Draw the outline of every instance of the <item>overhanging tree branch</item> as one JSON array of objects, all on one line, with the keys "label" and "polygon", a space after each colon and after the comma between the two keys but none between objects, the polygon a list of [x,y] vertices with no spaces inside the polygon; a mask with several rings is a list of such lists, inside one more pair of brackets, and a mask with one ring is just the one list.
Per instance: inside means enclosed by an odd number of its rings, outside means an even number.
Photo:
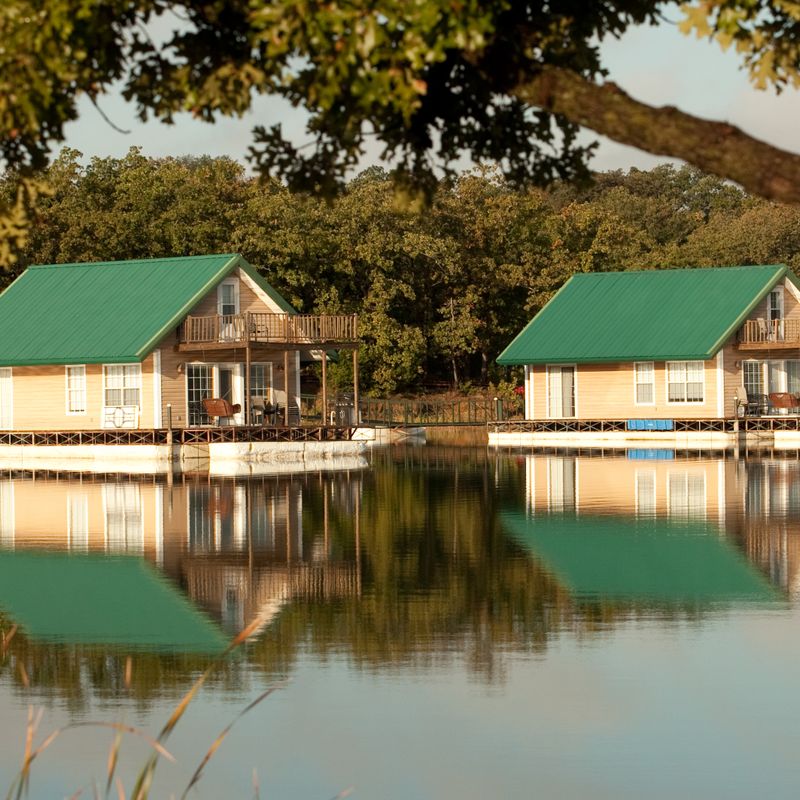
[{"label": "overhanging tree branch", "polygon": [[635,100],[613,83],[597,84],[569,70],[546,66],[538,76],[517,86],[512,93],[527,104],[548,110],[616,141],[651,153],[680,159],[705,171],[736,182],[749,192],[772,200],[800,206],[800,155],[781,150],[750,136],[731,124],[705,120],[685,113],[672,106],[654,107]]}]

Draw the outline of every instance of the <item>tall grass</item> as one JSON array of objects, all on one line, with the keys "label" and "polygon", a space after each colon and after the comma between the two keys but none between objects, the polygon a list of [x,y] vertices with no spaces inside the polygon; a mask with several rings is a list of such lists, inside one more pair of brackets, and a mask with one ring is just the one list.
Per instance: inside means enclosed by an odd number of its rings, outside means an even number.
[{"label": "tall grass", "polygon": [[[262,624],[258,617],[240,631],[224,650],[195,681],[174,709],[155,739],[139,728],[118,722],[88,721],[70,723],[52,731],[38,745],[34,745],[42,717],[42,710],[35,712],[33,706],[29,706],[23,759],[20,769],[9,788],[5,800],[22,800],[28,793],[32,765],[50,746],[57,738],[66,732],[77,728],[94,727],[109,728],[115,731],[107,759],[103,793],[95,783],[93,793],[96,798],[107,797],[115,788],[118,800],[148,800],[158,764],[163,759],[174,762],[174,756],[165,748],[165,743],[208,678],[229,655],[248,640]],[[147,744],[152,752],[138,774],[130,796],[126,794],[123,784],[117,773],[124,735],[137,736]],[[244,708],[216,737],[194,771],[180,798],[184,800],[200,780],[207,765],[237,722],[284,684],[274,684],[264,691]],[[0,660],[5,660],[11,642],[18,629],[16,625],[7,632],[0,631]],[[128,657],[125,670],[125,687],[130,688],[132,675],[132,662]],[[253,776],[254,797],[258,799],[260,790],[256,771]],[[29,684],[21,662],[19,662],[20,675],[24,685]],[[334,800],[349,796],[351,788],[339,793]],[[80,789],[71,797],[80,798],[87,789]]]}]

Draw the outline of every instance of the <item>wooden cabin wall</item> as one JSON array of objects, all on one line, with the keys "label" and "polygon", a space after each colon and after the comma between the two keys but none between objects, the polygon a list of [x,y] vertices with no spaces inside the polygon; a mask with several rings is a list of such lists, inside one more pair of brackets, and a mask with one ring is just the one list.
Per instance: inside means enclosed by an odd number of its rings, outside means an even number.
[{"label": "wooden cabin wall", "polygon": [[[86,364],[86,414],[68,414],[67,409],[66,367],[62,365],[12,368],[13,426],[14,430],[97,430],[102,428],[103,400],[103,364]],[[153,354],[142,361],[141,402],[139,427],[152,428],[154,424]]]},{"label": "wooden cabin wall", "polygon": [[[177,331],[172,331],[158,344],[161,351],[161,389],[163,426],[167,421],[167,405],[171,403],[173,428],[187,427],[188,421],[188,406],[185,370],[186,363],[210,364],[221,363],[245,363],[244,348],[229,351],[213,349],[207,351],[181,352],[177,350],[178,340]],[[270,348],[256,345],[252,348],[252,363],[272,362],[274,401],[285,407],[283,364],[283,353]],[[233,274],[240,279],[239,286],[240,312],[283,313],[271,299],[268,304],[251,288],[247,277],[243,277],[240,269]],[[217,288],[213,287],[196,305],[189,314],[196,316],[217,315]],[[289,393],[292,404],[299,401],[294,398],[297,392],[299,369],[296,351],[291,351],[289,363]]]},{"label": "wooden cabin wall", "polygon": [[[704,362],[704,403],[667,403],[667,382],[665,362],[654,362],[655,400],[654,405],[637,405],[634,400],[634,362],[616,362],[605,364],[578,364],[576,368],[576,418],[583,419],[715,418],[719,416],[718,412],[717,363],[715,358]],[[532,419],[548,419],[546,365],[534,365],[533,370],[533,400]]]}]

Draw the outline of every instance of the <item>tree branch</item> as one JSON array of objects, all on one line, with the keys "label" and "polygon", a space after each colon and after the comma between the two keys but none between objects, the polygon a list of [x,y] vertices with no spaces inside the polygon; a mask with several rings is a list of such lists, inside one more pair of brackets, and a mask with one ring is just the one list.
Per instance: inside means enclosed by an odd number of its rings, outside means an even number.
[{"label": "tree branch", "polygon": [[545,67],[537,77],[516,87],[513,94],[527,104],[545,109],[618,142],[655,154],[678,158],[705,171],[736,182],[750,193],[787,204],[800,205],[800,155],[781,150],[750,136],[731,124],[705,120],[685,113],[672,106],[657,108],[634,100],[613,83],[597,84],[571,71],[554,67]]}]

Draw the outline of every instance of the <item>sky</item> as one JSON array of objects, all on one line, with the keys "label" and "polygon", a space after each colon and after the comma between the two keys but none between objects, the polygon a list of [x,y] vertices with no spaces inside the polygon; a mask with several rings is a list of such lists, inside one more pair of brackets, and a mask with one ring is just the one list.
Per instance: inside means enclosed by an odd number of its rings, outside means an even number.
[{"label": "sky", "polygon": [[[609,39],[602,45],[603,59],[613,81],[638,100],[655,105],[672,105],[697,116],[734,123],[751,135],[788,150],[799,152],[800,98],[792,88],[781,94],[753,89],[734,52],[723,53],[716,44],[682,35],[675,24],[665,23],[656,27],[644,26],[631,29],[619,40]],[[192,155],[228,156],[244,163],[254,124],[268,127],[278,122],[295,143],[307,142],[304,113],[278,98],[257,98],[252,111],[240,119],[222,119],[213,125],[192,119],[189,115],[178,116],[176,124],[170,127],[154,121],[145,124],[136,120],[133,108],[118,96],[106,96],[100,104],[105,114],[118,126],[131,132],[124,134],[113,130],[87,101],[82,104],[79,120],[66,126],[66,146],[79,150],[86,158],[124,155],[131,146],[140,146],[145,154],[154,157]],[[591,166],[596,170],[648,168],[668,160],[602,139]],[[361,167],[379,163],[379,146],[375,145],[364,157]],[[586,142],[598,139],[594,134],[586,133]],[[672,14],[677,21],[680,13],[677,9]]]}]

